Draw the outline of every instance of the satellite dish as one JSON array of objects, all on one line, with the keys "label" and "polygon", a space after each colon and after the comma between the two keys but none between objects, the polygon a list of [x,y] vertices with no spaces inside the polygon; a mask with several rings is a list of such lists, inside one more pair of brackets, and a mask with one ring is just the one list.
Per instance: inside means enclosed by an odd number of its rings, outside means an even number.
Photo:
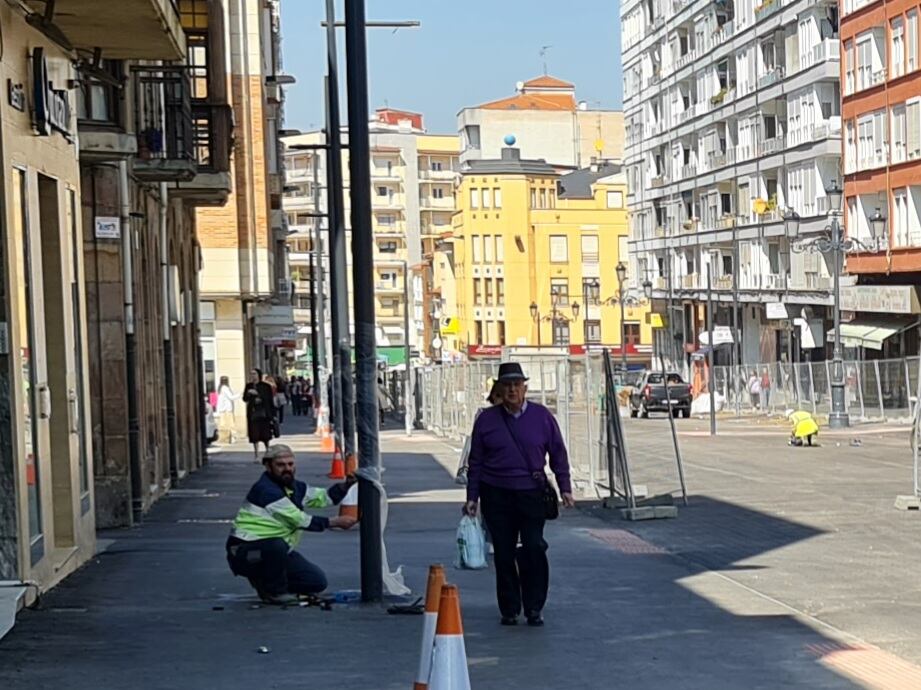
[{"label": "satellite dish", "polygon": [[524,82],[523,81],[520,81],[516,82],[516,90],[519,91],[523,91],[524,86]]}]

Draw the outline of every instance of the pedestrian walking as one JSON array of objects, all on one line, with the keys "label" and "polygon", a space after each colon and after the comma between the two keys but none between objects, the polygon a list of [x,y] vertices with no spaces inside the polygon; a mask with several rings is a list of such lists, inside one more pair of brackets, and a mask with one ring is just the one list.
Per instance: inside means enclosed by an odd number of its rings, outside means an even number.
[{"label": "pedestrian walking", "polygon": [[278,425],[284,424],[285,410],[288,403],[288,399],[286,394],[287,384],[284,379],[277,380],[276,392],[274,398],[274,402],[276,410]]},{"label": "pedestrian walking", "polygon": [[289,394],[292,405],[292,414],[299,417],[302,413],[302,377],[297,377],[292,380],[289,389]]},{"label": "pedestrian walking", "polygon": [[767,368],[764,368],[761,376],[761,403],[762,409],[767,410],[769,409],[771,389],[771,379]]},{"label": "pedestrian walking", "polygon": [[270,384],[264,381],[261,370],[254,368],[250,373],[250,379],[243,393],[243,400],[246,404],[247,418],[247,430],[249,442],[253,445],[255,462],[259,462],[259,444],[262,443],[267,451],[273,435],[274,411],[274,392]]},{"label": "pedestrian walking", "polygon": [[221,376],[219,382],[216,410],[219,433],[220,440],[224,442],[235,443],[236,439],[235,401],[240,399],[240,395],[234,393],[229,382],[229,377],[225,376]]},{"label": "pedestrian walking", "polygon": [[558,499],[549,483],[545,469],[547,458],[561,492],[564,507],[574,507],[567,452],[556,420],[546,407],[526,399],[527,379],[518,363],[508,362],[500,365],[497,378],[501,386],[502,404],[484,410],[474,424],[469,461],[465,515],[476,516],[481,501],[483,514],[494,544],[497,599],[503,625],[516,625],[522,609],[530,626],[543,626],[542,611],[546,601],[549,584],[548,544],[543,537],[545,519],[555,517]]},{"label": "pedestrian walking", "polygon": [[758,409],[760,403],[761,387],[761,381],[756,371],[753,370],[747,384],[747,389],[750,396],[751,405],[753,409]]}]

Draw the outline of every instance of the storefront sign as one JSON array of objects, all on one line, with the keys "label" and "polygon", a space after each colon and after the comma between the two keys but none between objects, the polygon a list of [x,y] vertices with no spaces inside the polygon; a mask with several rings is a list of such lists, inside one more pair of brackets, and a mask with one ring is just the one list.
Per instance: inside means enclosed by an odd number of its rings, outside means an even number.
[{"label": "storefront sign", "polygon": [[117,217],[95,217],[95,239],[120,239],[121,235],[120,230],[120,219]]},{"label": "storefront sign", "polygon": [[662,314],[655,312],[649,312],[646,316],[646,320],[649,325],[653,328],[664,328],[665,326],[664,316]]},{"label": "storefront sign", "polygon": [[[731,344],[734,342],[732,330],[729,326],[714,326],[713,331],[713,339],[715,347],[720,345]],[[702,331],[699,336],[699,341],[701,345],[709,345],[709,331]]]},{"label": "storefront sign", "polygon": [[21,112],[24,112],[26,108],[26,95],[24,86],[21,83],[15,84],[11,80],[7,79],[8,93],[8,102],[11,107]]},{"label": "storefront sign", "polygon": [[782,303],[778,302],[773,302],[771,303],[766,303],[766,317],[769,319],[790,319],[786,306]]},{"label": "storefront sign", "polygon": [[916,291],[913,286],[875,286],[860,285],[856,286],[842,286],[841,291],[841,309],[856,312],[873,312],[903,314],[917,314],[921,312]]},{"label": "storefront sign", "polygon": [[67,91],[54,89],[53,85],[48,76],[47,63],[43,48],[37,47],[33,49],[32,58],[34,109],[34,120],[36,129],[40,136],[49,136],[53,130],[59,132],[70,140],[71,134],[71,114]]},{"label": "storefront sign", "polygon": [[501,345],[468,345],[468,356],[493,357],[500,357],[503,349]]}]

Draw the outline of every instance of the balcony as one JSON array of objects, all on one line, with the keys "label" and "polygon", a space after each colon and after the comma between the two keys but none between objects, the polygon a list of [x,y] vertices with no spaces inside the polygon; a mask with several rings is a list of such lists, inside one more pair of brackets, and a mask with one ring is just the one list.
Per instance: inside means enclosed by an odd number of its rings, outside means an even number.
[{"label": "balcony", "polygon": [[650,182],[650,188],[660,188],[666,184],[666,179],[664,175],[659,175],[652,178]]},{"label": "balcony", "polygon": [[[420,207],[424,210],[432,210],[453,211],[455,208],[455,199],[451,196],[440,198],[425,196],[420,199]],[[484,209],[488,211],[490,209]]]},{"label": "balcony", "polygon": [[813,139],[816,141],[832,137],[840,136],[841,132],[841,120],[840,116],[833,116],[826,121],[815,126],[813,130]]},{"label": "balcony", "polygon": [[713,287],[718,290],[731,290],[733,287],[733,280],[731,275],[722,275],[717,277],[715,283]]},{"label": "balcony", "polygon": [[380,281],[375,283],[375,293],[382,294],[403,294],[403,287],[399,286],[395,283],[387,281],[382,282]]},{"label": "balcony", "polygon": [[736,217],[730,214],[726,214],[717,220],[716,224],[716,228],[721,230],[728,229],[732,229],[736,224]]},{"label": "balcony", "polygon": [[685,234],[689,233],[693,233],[697,231],[699,224],[699,220],[695,218],[696,219],[691,219],[685,220],[681,223],[680,228],[680,233]]},{"label": "balcony", "polygon": [[727,165],[727,160],[726,151],[720,152],[709,152],[707,158],[708,162],[708,166],[710,170],[718,169]]},{"label": "balcony", "polygon": [[880,70],[873,72],[870,78],[870,82],[869,86],[871,87],[879,85],[885,82],[887,78],[887,71],[885,68]]},{"label": "balcony", "polygon": [[783,151],[786,147],[786,137],[782,136],[778,136],[765,140],[760,147],[762,155],[769,155]]},{"label": "balcony", "polygon": [[758,84],[759,88],[764,88],[780,81],[784,78],[784,69],[781,67],[777,67],[760,76],[758,80]]},{"label": "balcony", "polygon": [[785,289],[785,276],[780,274],[764,274],[762,277],[762,289],[771,290],[781,290]]},{"label": "balcony", "polygon": [[41,0],[27,0],[26,4],[35,12],[33,23],[44,26],[48,31],[57,29],[74,49],[84,49],[90,53],[98,49],[106,59],[184,60],[186,56],[186,42],[177,7],[177,0],[74,0],[55,0],[48,23],[44,21],[48,3]]},{"label": "balcony", "polygon": [[190,86],[188,75],[183,67],[144,67],[133,69],[135,126],[137,131],[137,157],[134,162],[133,173],[139,179],[146,182],[176,182],[193,180],[198,170],[198,163],[195,157],[195,143]]},{"label": "balcony", "polygon": [[379,196],[375,195],[372,199],[372,210],[400,210],[403,208],[402,204],[398,201],[396,196],[392,195],[386,196]]},{"label": "balcony", "polygon": [[774,14],[781,9],[781,4],[780,0],[763,0],[765,1],[755,7],[755,18],[756,22],[759,22]]},{"label": "balcony", "polygon": [[694,273],[682,276],[681,277],[681,287],[685,289],[697,289],[699,286],[699,277],[697,273]]},{"label": "balcony", "polygon": [[657,290],[666,290],[668,286],[666,278],[663,276],[657,276],[654,281],[654,288]]},{"label": "balcony", "polygon": [[697,166],[693,163],[684,165],[681,169],[681,175],[682,179],[690,178],[696,176],[697,172]]},{"label": "balcony", "polygon": [[430,170],[427,169],[419,171],[419,178],[422,180],[441,181],[450,182],[454,181],[459,175],[458,171],[450,170]]},{"label": "balcony", "polygon": [[192,108],[193,141],[195,161],[197,168],[194,178],[187,182],[180,182],[173,191],[176,196],[195,202],[197,206],[210,205],[222,205],[226,203],[232,188],[230,176],[230,158],[233,147],[233,116],[231,106],[224,104],[195,103]]}]

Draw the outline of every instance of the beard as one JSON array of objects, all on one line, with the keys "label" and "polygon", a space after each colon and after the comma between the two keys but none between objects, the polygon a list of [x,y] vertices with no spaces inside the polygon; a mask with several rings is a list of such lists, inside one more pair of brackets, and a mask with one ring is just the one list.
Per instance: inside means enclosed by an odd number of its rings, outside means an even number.
[{"label": "beard", "polygon": [[295,478],[293,473],[283,473],[280,478],[281,482],[286,486],[289,487],[293,486],[295,482]]}]

